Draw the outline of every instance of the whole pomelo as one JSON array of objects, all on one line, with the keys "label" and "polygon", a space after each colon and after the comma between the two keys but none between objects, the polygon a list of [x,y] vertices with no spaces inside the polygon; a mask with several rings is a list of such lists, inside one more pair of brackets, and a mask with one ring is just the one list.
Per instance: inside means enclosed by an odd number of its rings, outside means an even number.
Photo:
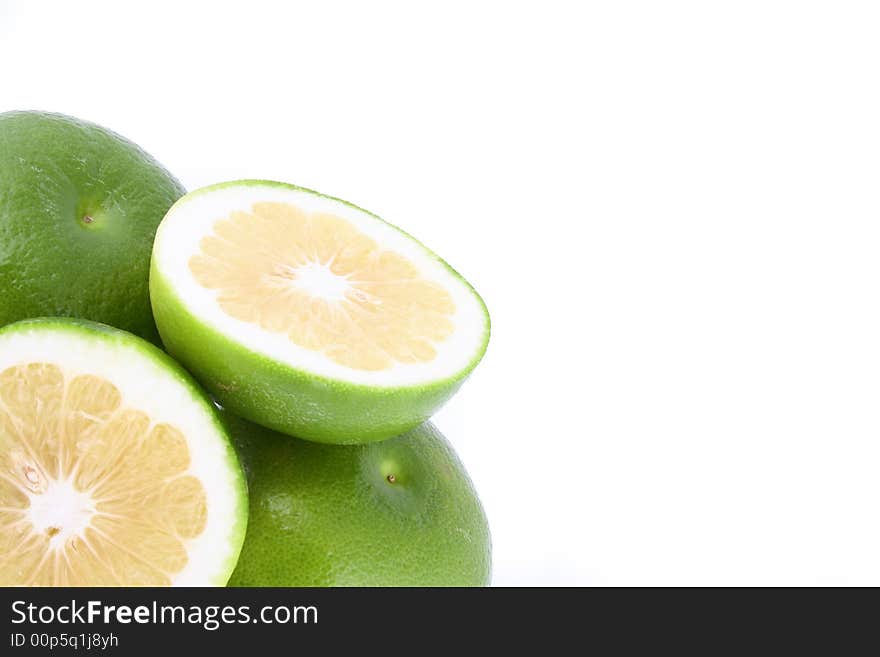
[{"label": "whole pomelo", "polygon": [[0,314],[0,326],[25,318],[45,316],[67,316],[92,320],[122,328],[158,344],[159,336],[152,317],[148,288],[150,254],[156,229],[169,207],[186,191],[178,181],[139,147],[107,129],[63,115],[34,112],[11,112],[0,114]]},{"label": "whole pomelo", "polygon": [[237,447],[249,481],[250,507],[248,530],[239,561],[230,581],[230,586],[488,586],[491,575],[491,542],[487,521],[473,485],[451,446],[431,423],[425,423],[403,435],[383,442],[360,445],[335,446],[305,441],[279,434],[231,416],[226,423]]}]

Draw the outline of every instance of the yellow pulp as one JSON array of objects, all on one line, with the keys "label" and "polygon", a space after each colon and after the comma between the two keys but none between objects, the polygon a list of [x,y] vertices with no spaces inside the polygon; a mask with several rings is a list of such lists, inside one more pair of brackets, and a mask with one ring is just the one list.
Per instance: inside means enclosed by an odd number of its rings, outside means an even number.
[{"label": "yellow pulp", "polygon": [[415,266],[400,254],[384,249],[345,219],[321,212],[310,213],[286,203],[263,202],[254,204],[250,212],[235,212],[214,224],[212,233],[200,241],[201,252],[190,259],[189,267],[199,285],[218,292],[218,302],[225,313],[237,319],[260,326],[267,331],[286,335],[294,344],[322,353],[332,360],[350,368],[374,371],[389,369],[396,364],[424,363],[435,359],[437,345],[453,333],[454,302],[444,287],[421,277]]},{"label": "yellow pulp", "polygon": [[168,424],[153,424],[145,413],[123,406],[121,392],[110,382],[91,375],[69,376],[54,364],[34,363],[8,368],[0,374],[0,585],[136,586],[165,585],[188,564],[187,542],[203,532],[207,517],[207,499],[200,480],[187,474],[190,462],[189,448],[181,432]]}]

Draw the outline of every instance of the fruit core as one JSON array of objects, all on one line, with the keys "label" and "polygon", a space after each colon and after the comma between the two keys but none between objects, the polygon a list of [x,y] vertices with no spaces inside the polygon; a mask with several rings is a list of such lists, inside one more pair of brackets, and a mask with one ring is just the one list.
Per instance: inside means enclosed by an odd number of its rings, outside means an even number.
[{"label": "fruit core", "polygon": [[301,290],[310,297],[337,303],[344,300],[349,292],[355,293],[355,289],[348,282],[348,277],[338,275],[331,269],[329,265],[318,261],[310,261],[305,264],[295,268],[279,266],[279,276],[289,276],[293,286]]},{"label": "fruit core", "polygon": [[213,232],[200,241],[200,252],[189,259],[189,268],[199,286],[216,291],[217,303],[228,316],[285,336],[300,347],[320,352],[335,362],[354,369],[380,371],[399,365],[429,362],[437,356],[437,346],[452,335],[455,304],[445,287],[423,277],[409,258],[381,246],[347,220],[324,212],[309,212],[289,203],[257,202],[249,212],[237,211],[213,223]]},{"label": "fruit core", "polygon": [[170,424],[154,424],[146,414],[127,406],[118,387],[97,376],[72,374],[51,363],[29,363],[0,371],[0,585],[165,585],[188,564],[187,543],[203,533],[207,518],[206,494],[200,481],[189,473],[190,455],[184,435]]}]

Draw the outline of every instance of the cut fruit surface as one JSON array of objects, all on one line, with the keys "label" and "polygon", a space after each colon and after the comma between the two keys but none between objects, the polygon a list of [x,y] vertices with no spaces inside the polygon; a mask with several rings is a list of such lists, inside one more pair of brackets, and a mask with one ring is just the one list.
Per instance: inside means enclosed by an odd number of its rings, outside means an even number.
[{"label": "cut fruit surface", "polygon": [[333,214],[307,211],[289,202],[256,202],[248,212],[237,211],[213,224],[213,232],[200,240],[200,253],[189,258],[189,268],[199,285],[216,291],[219,307],[231,317],[288,337],[295,345],[321,353],[334,362],[358,370],[384,371],[396,364],[425,363],[437,358],[437,346],[453,333],[454,302],[444,286],[422,276],[414,264],[404,256],[380,246],[350,222]]},{"label": "cut fruit surface", "polygon": [[125,586],[224,585],[236,562],[246,524],[246,491],[238,462],[209,402],[180,368],[157,349],[131,335],[103,326],[69,320],[37,320],[16,323],[0,331],[0,585]]},{"label": "cut fruit surface", "polygon": [[152,306],[166,347],[228,408],[256,422],[299,437],[328,442],[363,442],[391,437],[421,423],[451,395],[483,356],[489,336],[489,318],[481,298],[457,273],[416,240],[373,215],[345,202],[289,185],[260,181],[242,181],[212,186],[186,195],[168,212],[157,233],[151,276]]}]

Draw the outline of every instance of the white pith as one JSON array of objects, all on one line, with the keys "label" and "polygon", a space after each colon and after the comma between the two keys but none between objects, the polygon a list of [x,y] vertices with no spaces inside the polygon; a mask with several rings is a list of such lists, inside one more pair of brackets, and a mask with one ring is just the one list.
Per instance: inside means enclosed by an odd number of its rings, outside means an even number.
[{"label": "white pith", "polygon": [[[52,363],[63,371],[67,380],[79,375],[94,375],[111,382],[121,392],[123,405],[147,413],[154,425],[167,423],[179,429],[187,440],[191,462],[187,473],[200,479],[206,493],[208,514],[204,531],[196,538],[183,541],[188,555],[187,565],[171,579],[174,586],[208,586],[225,584],[230,562],[239,550],[241,537],[238,519],[243,511],[238,491],[237,474],[231,465],[224,440],[207,408],[174,373],[130,345],[72,330],[43,326],[5,333],[0,338],[0,372],[12,367],[29,363]],[[67,481],[44,481],[45,493],[40,496],[28,493],[32,504],[27,515],[37,528],[57,527],[66,535],[79,534],[90,517],[91,495],[76,492]],[[34,497],[42,498],[34,506]]]},{"label": "white pith", "polygon": [[51,531],[50,549],[58,549],[65,545],[70,538],[77,537],[84,539],[85,531],[95,513],[95,501],[90,491],[79,492],[70,479],[59,480],[51,479],[44,483],[45,489],[40,495],[26,491],[30,504],[25,514],[37,533],[47,533]]},{"label": "white pith", "polygon": [[[470,366],[477,357],[486,339],[487,319],[482,305],[472,290],[423,247],[391,226],[365,212],[344,203],[299,190],[256,183],[243,184],[204,190],[186,196],[169,211],[158,230],[154,250],[154,263],[159,274],[171,284],[179,298],[191,313],[208,326],[250,350],[297,369],[305,370],[327,378],[380,387],[417,385],[453,377]],[[304,348],[294,343],[283,334],[270,332],[257,325],[236,319],[225,313],[217,302],[218,292],[201,286],[195,279],[189,267],[190,258],[199,252],[201,239],[213,232],[214,223],[236,211],[248,212],[256,202],[278,202],[292,204],[307,211],[327,212],[346,220],[383,247],[403,255],[417,268],[420,276],[443,286],[452,297],[456,311],[451,317],[455,330],[449,338],[433,344],[438,353],[431,361],[408,364],[399,363],[379,372],[351,368],[333,361],[322,353]],[[344,281],[331,281],[316,268],[310,277],[313,288],[320,296],[333,297],[343,289]]]},{"label": "white pith", "polygon": [[300,267],[291,268],[296,278],[290,283],[313,296],[331,302],[337,302],[345,299],[347,293],[351,288],[345,277],[334,274],[328,264],[314,261]]}]

